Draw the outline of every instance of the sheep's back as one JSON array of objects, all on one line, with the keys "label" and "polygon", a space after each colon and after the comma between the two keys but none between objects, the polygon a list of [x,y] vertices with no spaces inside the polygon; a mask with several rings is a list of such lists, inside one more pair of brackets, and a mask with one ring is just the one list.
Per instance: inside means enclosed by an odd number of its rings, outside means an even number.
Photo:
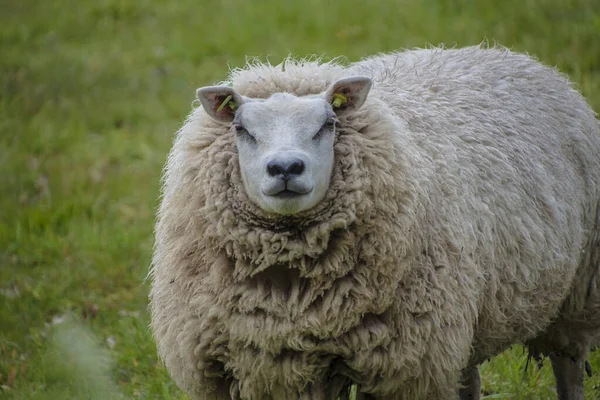
[{"label": "sheep's back", "polygon": [[[516,54],[504,49],[486,49],[472,47],[458,50],[419,50],[374,57],[356,64],[351,68],[356,72],[373,76],[375,83],[374,93],[388,108],[388,112],[406,123],[407,130],[398,134],[408,136],[414,145],[408,151],[429,161],[430,168],[420,172],[428,194],[425,226],[431,242],[451,242],[461,253],[460,273],[482,273],[478,305],[479,317],[476,335],[481,354],[486,356],[501,349],[507,344],[533,337],[554,319],[577,276],[589,276],[598,267],[589,262],[594,233],[597,229],[598,184],[600,180],[600,133],[595,114],[563,75],[522,54]],[[579,279],[579,286],[586,286],[586,279]]]}]

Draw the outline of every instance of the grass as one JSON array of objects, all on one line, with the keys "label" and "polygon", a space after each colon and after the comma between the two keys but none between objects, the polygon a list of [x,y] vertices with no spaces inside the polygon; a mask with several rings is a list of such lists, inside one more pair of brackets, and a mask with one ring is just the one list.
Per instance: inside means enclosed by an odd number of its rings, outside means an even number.
[{"label": "grass", "polygon": [[[159,362],[148,326],[146,277],[152,249],[154,213],[158,202],[160,173],[174,133],[190,109],[195,88],[223,79],[229,66],[241,66],[247,54],[277,61],[287,54],[332,56],[346,55],[351,61],[376,52],[442,43],[448,46],[464,46],[487,40],[529,53],[569,74],[596,110],[600,111],[600,3],[595,0],[514,0],[473,2],[464,0],[388,0],[328,2],[317,0],[290,1],[184,0],[173,2],[146,0],[49,1],[1,0],[0,5],[0,279],[0,398],[13,399],[185,399]],[[525,355],[516,347],[481,367],[485,399],[550,399],[554,395],[550,366],[525,368]],[[586,380],[586,399],[600,399],[600,374]],[[592,366],[600,372],[600,354],[591,356]]]}]

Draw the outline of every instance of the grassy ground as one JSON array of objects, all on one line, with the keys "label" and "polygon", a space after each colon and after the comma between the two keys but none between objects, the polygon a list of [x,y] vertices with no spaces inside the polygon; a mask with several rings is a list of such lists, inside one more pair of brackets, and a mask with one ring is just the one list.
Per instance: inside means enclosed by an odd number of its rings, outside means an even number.
[{"label": "grassy ground", "polygon": [[[596,0],[506,0],[500,1],[398,0],[293,1],[125,0],[69,1],[0,0],[0,253],[0,399],[107,399],[111,398],[184,399],[158,361],[148,325],[146,275],[151,255],[153,219],[159,192],[159,176],[174,133],[189,110],[195,88],[222,79],[229,66],[241,66],[246,55],[268,56],[274,61],[288,54],[346,55],[351,61],[378,51],[443,43],[449,46],[476,44],[486,39],[530,53],[570,74],[595,109],[600,111],[600,3]],[[483,366],[482,375],[486,399],[550,399],[554,395],[550,366],[525,368],[525,357],[517,347]],[[600,399],[600,374],[586,380],[586,399]],[[592,365],[600,372],[600,354],[591,357]]]}]

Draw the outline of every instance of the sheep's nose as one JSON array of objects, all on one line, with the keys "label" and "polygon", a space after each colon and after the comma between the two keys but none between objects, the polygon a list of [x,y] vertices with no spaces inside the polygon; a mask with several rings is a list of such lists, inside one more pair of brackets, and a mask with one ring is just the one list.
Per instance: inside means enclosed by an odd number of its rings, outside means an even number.
[{"label": "sheep's nose", "polygon": [[267,165],[267,171],[269,175],[275,177],[280,176],[284,179],[289,179],[291,175],[301,175],[305,168],[305,163],[300,159],[295,157],[283,159],[277,158],[270,161]]}]

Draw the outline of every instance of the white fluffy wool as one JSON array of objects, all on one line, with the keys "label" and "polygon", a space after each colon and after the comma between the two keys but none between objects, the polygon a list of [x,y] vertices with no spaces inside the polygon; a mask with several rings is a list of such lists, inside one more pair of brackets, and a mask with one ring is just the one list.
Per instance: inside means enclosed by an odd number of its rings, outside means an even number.
[{"label": "white fluffy wool", "polygon": [[379,399],[448,399],[457,398],[461,372],[515,343],[527,343],[537,352],[585,353],[600,331],[599,229],[600,127],[593,111],[562,75],[521,54],[502,49],[470,48],[454,50],[426,49],[376,56],[345,67],[332,63],[287,60],[284,67],[253,63],[231,73],[232,86],[244,96],[264,98],[281,91],[300,96],[321,93],[338,78],[360,74],[372,77],[375,83],[363,108],[342,118],[335,146],[336,162],[328,194],[316,207],[293,217],[270,215],[247,200],[241,180],[234,138],[229,126],[211,120],[200,107],[194,111],[178,134],[165,170],[163,196],[158,218],[151,290],[152,326],[160,354],[175,381],[195,399],[333,398],[353,381],[362,392]]}]

